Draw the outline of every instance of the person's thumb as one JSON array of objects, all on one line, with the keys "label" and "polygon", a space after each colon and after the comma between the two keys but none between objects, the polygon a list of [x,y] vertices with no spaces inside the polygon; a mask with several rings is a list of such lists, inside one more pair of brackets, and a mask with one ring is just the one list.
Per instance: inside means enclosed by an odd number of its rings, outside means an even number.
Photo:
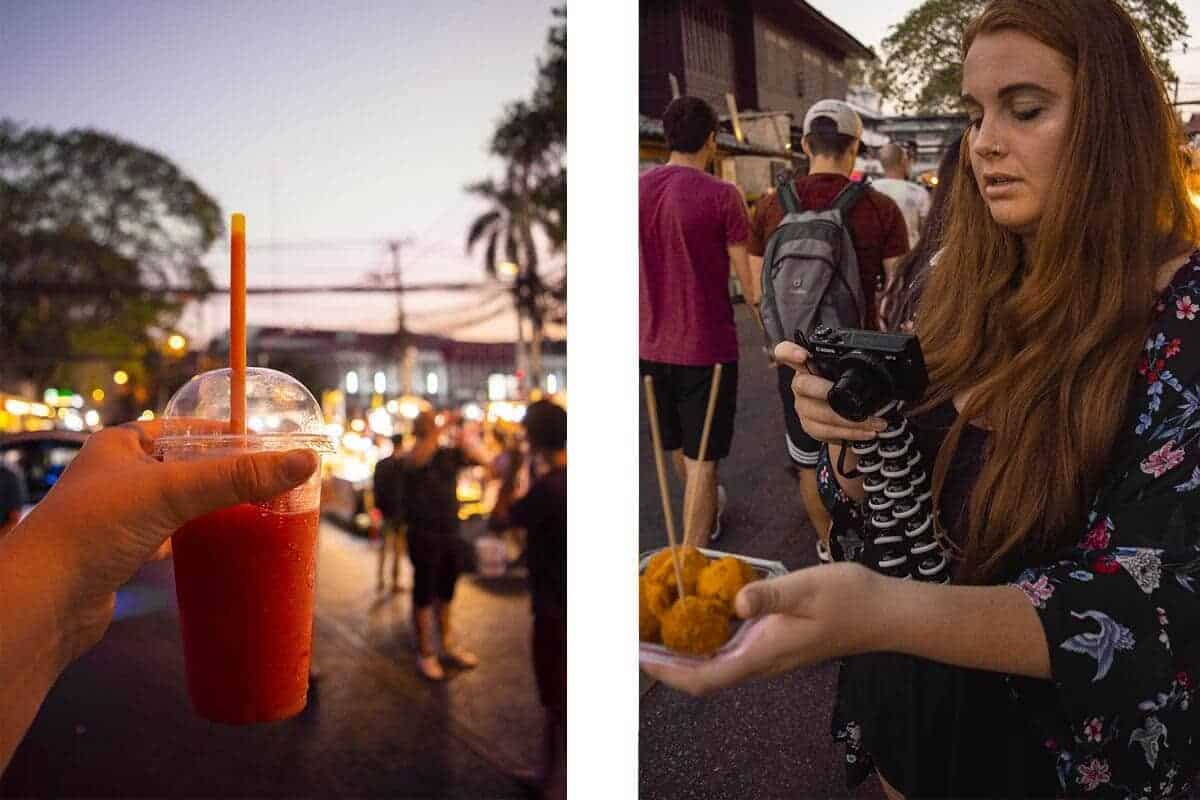
[{"label": "person's thumb", "polygon": [[808,593],[806,577],[800,571],[783,576],[756,581],[743,587],[735,598],[735,610],[738,616],[744,619],[775,613],[794,614],[801,608]]},{"label": "person's thumb", "polygon": [[784,341],[775,346],[773,353],[775,361],[786,365],[796,370],[804,368],[809,356],[808,350],[792,342]]},{"label": "person's thumb", "polygon": [[166,503],[176,516],[177,526],[207,513],[246,502],[259,502],[271,499],[305,481],[319,465],[319,456],[309,448],[288,451],[248,453],[236,456],[168,464],[171,474],[164,490]]}]

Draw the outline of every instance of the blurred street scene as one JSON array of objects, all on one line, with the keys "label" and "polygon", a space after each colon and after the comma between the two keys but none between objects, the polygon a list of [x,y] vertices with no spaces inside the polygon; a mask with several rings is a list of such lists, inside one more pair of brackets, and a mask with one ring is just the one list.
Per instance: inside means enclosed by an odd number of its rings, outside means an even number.
[{"label": "blurred street scene", "polygon": [[[530,451],[523,424],[527,407],[541,399],[566,408],[566,7],[550,0],[423,9],[363,3],[341,6],[335,19],[321,3],[268,5],[249,10],[216,0],[186,6],[51,3],[5,9],[0,67],[10,78],[0,125],[0,536],[11,530],[54,486],[92,434],[127,421],[160,419],[172,396],[194,376],[231,365],[230,213],[246,215],[246,363],[290,374],[315,397],[336,452],[323,458],[317,590],[309,706],[298,718],[246,730],[207,723],[192,712],[185,685],[174,578],[171,562],[147,565],[119,594],[115,621],[104,640],[63,674],[0,783],[0,794],[12,796],[287,796],[524,797],[545,793],[547,713],[533,671],[530,557],[524,528],[488,523],[505,490],[518,496],[553,466]],[[471,456],[452,476],[452,541],[438,543],[463,571],[454,594],[454,642],[418,637],[417,579],[405,521],[426,499],[377,490],[375,476],[409,457],[422,441]],[[420,663],[430,646],[444,647],[445,674]],[[279,430],[280,420],[267,415],[245,421],[255,433]]]}]

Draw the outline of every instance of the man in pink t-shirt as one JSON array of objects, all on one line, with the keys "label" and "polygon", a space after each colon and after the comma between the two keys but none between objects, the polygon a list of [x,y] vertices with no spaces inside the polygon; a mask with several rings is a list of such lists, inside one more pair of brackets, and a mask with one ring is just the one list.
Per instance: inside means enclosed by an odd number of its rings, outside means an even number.
[{"label": "man in pink t-shirt", "polygon": [[[716,151],[717,116],[705,101],[687,96],[674,99],[664,114],[663,124],[670,155],[668,163],[643,173],[639,180],[640,357],[642,375],[652,376],[663,443],[685,483],[683,534],[687,543],[698,545],[719,535],[724,492],[717,482],[717,462],[729,454],[736,410],[738,344],[728,282],[731,264],[741,283],[747,303],[757,306],[759,289],[751,280],[746,245],[750,227],[744,202],[737,188],[706,173]],[[719,362],[723,366],[704,462],[699,462],[699,448],[715,367]]]}]

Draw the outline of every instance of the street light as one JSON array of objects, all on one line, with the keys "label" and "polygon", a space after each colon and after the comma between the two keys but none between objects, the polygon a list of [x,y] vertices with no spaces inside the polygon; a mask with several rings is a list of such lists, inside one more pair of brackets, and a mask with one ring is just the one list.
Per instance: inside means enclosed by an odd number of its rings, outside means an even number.
[{"label": "street light", "polygon": [[181,354],[186,350],[187,342],[186,338],[182,334],[174,333],[167,338],[167,347],[172,353]]},{"label": "street light", "polygon": [[114,383],[118,385],[125,385],[129,379],[128,373],[123,370],[116,370],[112,377]]}]

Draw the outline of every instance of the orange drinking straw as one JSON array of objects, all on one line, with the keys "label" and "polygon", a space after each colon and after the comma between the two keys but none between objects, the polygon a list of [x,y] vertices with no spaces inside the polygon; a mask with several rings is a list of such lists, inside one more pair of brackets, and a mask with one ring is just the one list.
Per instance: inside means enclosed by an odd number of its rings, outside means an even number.
[{"label": "orange drinking straw", "polygon": [[245,214],[235,213],[232,217],[230,304],[231,315],[230,338],[231,394],[230,419],[231,434],[244,435],[246,430],[246,287]]}]

